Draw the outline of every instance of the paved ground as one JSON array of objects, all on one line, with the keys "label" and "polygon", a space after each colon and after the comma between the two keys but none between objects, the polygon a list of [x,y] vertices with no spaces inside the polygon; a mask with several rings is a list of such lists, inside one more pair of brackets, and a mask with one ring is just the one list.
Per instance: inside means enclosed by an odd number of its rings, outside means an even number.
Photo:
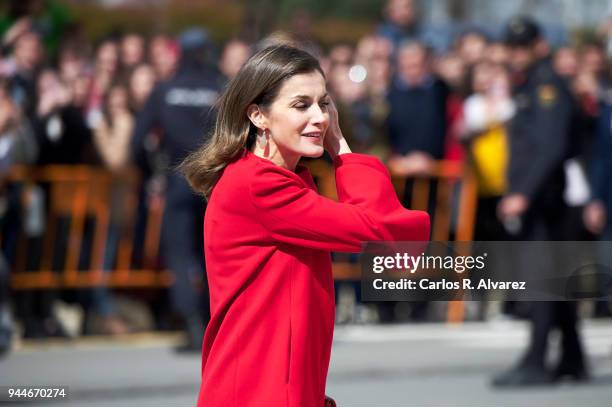
[{"label": "paved ground", "polygon": [[[328,394],[334,396],[341,407],[398,406],[608,406],[612,405],[612,321],[602,322],[586,322],[583,328],[594,377],[591,383],[579,386],[568,384],[553,387],[516,391],[495,391],[488,386],[489,376],[510,365],[518,356],[526,341],[526,325],[517,322],[489,323],[471,323],[458,326],[435,324],[337,327],[328,384]],[[63,342],[26,343],[0,363],[0,385],[69,385],[70,401],[52,405],[93,407],[156,406],[194,406],[197,392],[200,361],[198,355],[176,355],[171,348],[179,338],[172,335],[142,335],[111,341],[95,338],[67,344]]]}]

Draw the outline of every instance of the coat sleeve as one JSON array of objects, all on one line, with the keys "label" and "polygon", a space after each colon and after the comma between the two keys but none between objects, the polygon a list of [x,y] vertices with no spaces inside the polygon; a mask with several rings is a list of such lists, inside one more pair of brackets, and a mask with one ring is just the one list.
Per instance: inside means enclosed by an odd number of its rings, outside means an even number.
[{"label": "coat sleeve", "polygon": [[361,250],[362,242],[373,241],[427,241],[429,237],[429,215],[425,212],[408,210],[402,207],[393,188],[388,172],[378,159],[360,154],[345,154],[338,157],[334,163],[339,202],[323,197],[306,185],[300,177],[280,167],[262,165],[256,170],[250,193],[260,221],[277,241],[311,248],[334,251],[357,252]]}]

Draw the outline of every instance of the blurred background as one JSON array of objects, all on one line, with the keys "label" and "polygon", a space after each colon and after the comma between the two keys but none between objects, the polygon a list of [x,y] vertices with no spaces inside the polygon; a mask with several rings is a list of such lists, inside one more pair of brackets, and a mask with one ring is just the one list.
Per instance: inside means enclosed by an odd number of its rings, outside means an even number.
[{"label": "blurred background", "polygon": [[[532,85],[534,101],[545,110],[565,97],[572,105],[562,152],[554,166],[562,178],[557,194],[529,198],[553,210],[558,230],[543,240],[612,240],[612,143],[612,2],[605,0],[420,0],[255,1],[205,0],[4,0],[0,5],[0,356],[0,385],[68,385],[73,398],[65,405],[194,405],[199,384],[201,336],[208,317],[206,280],[202,260],[201,224],[205,200],[190,195],[172,168],[204,140],[211,124],[210,105],[251,54],[269,44],[287,40],[318,56],[340,113],[341,126],[354,152],[378,155],[388,166],[404,206],[431,212],[433,240],[521,240],[526,218],[506,216],[499,203],[514,192],[507,174],[511,166],[529,172],[528,163],[544,159],[544,152],[519,160],[512,154],[513,122],[537,127],[542,112],[520,116],[526,107],[519,91]],[[488,386],[493,374],[511,365],[528,345],[530,304],[474,298],[464,302],[361,303],[358,265],[354,256],[334,253],[338,322],[327,391],[343,406],[403,405],[608,405],[612,391],[612,318],[608,275],[590,280],[591,287],[609,287],[599,299],[578,301],[574,313],[584,320],[578,325],[591,379],[566,385],[506,392]],[[531,84],[530,71],[517,64],[516,44],[508,47],[508,24],[517,15],[529,16],[539,27],[538,39],[528,44],[535,58],[550,67],[550,83]],[[308,162],[322,194],[335,198],[333,174],[327,159]],[[550,357],[564,352],[563,343],[552,329]],[[558,178],[542,178],[534,188],[543,190]],[[546,141],[554,147],[557,128]],[[603,258],[611,253],[595,253],[593,259]]]}]

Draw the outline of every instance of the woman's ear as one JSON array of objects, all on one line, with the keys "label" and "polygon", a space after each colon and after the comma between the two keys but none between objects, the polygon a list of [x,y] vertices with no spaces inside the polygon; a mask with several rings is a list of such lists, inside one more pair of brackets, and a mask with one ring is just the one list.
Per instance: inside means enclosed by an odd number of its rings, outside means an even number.
[{"label": "woman's ear", "polygon": [[259,106],[255,104],[250,104],[247,109],[247,115],[249,119],[253,124],[253,125],[262,130],[267,128],[267,120],[264,114]]}]

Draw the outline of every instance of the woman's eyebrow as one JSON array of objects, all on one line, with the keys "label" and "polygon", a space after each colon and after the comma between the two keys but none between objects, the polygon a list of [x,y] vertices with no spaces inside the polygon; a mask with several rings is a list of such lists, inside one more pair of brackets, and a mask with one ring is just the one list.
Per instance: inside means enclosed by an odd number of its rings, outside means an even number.
[{"label": "woman's eyebrow", "polygon": [[[307,95],[295,95],[291,98],[296,99],[311,99],[311,96]],[[322,95],[319,99],[322,99],[328,96],[328,95],[327,91],[326,93]]]}]

